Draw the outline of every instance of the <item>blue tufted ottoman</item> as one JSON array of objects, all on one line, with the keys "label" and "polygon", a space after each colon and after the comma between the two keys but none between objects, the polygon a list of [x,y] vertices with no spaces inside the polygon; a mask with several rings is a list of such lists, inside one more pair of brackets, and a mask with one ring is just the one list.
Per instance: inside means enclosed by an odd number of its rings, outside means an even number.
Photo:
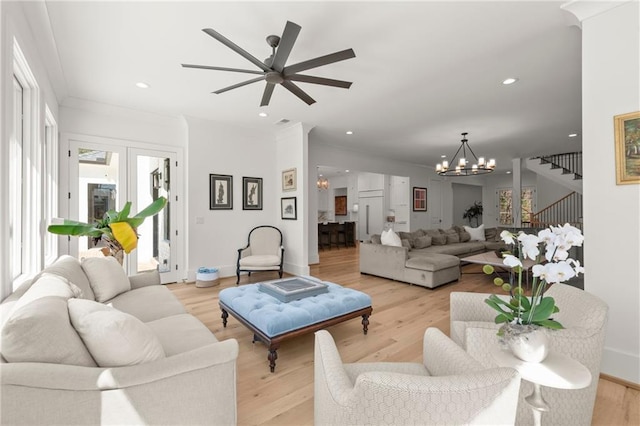
[{"label": "blue tufted ottoman", "polygon": [[[328,292],[285,303],[259,290],[259,283],[224,289],[219,293],[219,304],[222,311],[223,326],[226,327],[229,313],[254,333],[253,341],[260,340],[268,346],[268,359],[270,363],[270,371],[274,372],[278,348],[283,340],[310,333],[361,315],[364,335],[368,332],[369,317],[372,311],[370,296],[359,291],[342,287],[334,283],[324,282],[328,287]],[[311,276],[305,278],[317,280]]]}]

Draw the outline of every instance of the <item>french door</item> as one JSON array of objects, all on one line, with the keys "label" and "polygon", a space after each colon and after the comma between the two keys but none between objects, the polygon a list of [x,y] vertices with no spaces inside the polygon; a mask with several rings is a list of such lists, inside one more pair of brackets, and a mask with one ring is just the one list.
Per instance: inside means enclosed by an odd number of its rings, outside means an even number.
[{"label": "french door", "polygon": [[[134,215],[159,197],[164,196],[169,202],[159,214],[148,218],[137,228],[138,240],[138,247],[125,257],[124,267],[129,275],[155,269],[159,270],[163,284],[177,281],[176,206],[176,195],[171,182],[171,177],[175,175],[177,156],[176,152],[168,152],[69,139],[69,218],[90,223],[101,219],[108,210],[121,210],[128,200],[132,203],[130,216]],[[92,238],[86,237],[70,238],[68,253],[79,258],[87,257],[96,245]]]}]

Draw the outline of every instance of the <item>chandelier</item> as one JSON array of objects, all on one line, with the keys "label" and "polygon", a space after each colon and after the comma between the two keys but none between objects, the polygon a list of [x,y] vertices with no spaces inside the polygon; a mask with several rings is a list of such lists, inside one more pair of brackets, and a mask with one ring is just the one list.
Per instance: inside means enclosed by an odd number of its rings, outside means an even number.
[{"label": "chandelier", "polygon": [[318,178],[317,183],[317,188],[321,190],[324,189],[326,189],[325,190],[329,188],[329,180],[322,176]]},{"label": "chandelier", "polygon": [[[451,165],[456,164],[455,168],[450,168],[450,165],[448,161],[443,161],[436,165],[436,172],[442,176],[468,176],[484,174],[492,172],[495,168],[495,159],[491,159],[487,162],[484,157],[477,157],[470,147],[466,138],[467,132],[460,134],[463,136],[462,143],[452,158]],[[467,159],[467,148],[475,160],[473,164]],[[462,149],[462,155],[456,162],[456,158]]]}]

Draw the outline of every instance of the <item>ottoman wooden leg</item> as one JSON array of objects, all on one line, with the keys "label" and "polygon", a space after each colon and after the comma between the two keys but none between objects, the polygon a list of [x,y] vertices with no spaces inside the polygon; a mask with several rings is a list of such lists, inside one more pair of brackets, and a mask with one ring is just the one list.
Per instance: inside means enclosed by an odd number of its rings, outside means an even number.
[{"label": "ottoman wooden leg", "polygon": [[269,365],[270,367],[270,372],[274,373],[276,363],[275,362],[277,358],[277,348],[270,348],[269,350],[268,359],[270,363]]},{"label": "ottoman wooden leg", "polygon": [[365,335],[367,335],[369,322],[368,317],[369,319],[369,315],[362,315],[363,320],[362,318],[363,331]]},{"label": "ottoman wooden leg", "polygon": [[222,308],[222,313],[221,317],[223,322],[223,327],[226,328],[227,323],[227,319],[229,315],[227,311],[223,309]]}]

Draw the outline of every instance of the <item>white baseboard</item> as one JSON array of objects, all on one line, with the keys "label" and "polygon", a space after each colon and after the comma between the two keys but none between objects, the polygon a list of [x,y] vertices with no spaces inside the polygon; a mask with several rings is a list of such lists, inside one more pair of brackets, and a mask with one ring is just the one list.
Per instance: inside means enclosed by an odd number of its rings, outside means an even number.
[{"label": "white baseboard", "polygon": [[308,265],[299,265],[289,264],[285,262],[284,267],[284,271],[290,274],[299,276],[302,275],[309,275],[310,273],[310,269]]},{"label": "white baseboard", "polygon": [[610,348],[605,347],[603,354],[601,369],[602,373],[633,383],[640,384],[640,356],[637,354],[626,353]]}]

